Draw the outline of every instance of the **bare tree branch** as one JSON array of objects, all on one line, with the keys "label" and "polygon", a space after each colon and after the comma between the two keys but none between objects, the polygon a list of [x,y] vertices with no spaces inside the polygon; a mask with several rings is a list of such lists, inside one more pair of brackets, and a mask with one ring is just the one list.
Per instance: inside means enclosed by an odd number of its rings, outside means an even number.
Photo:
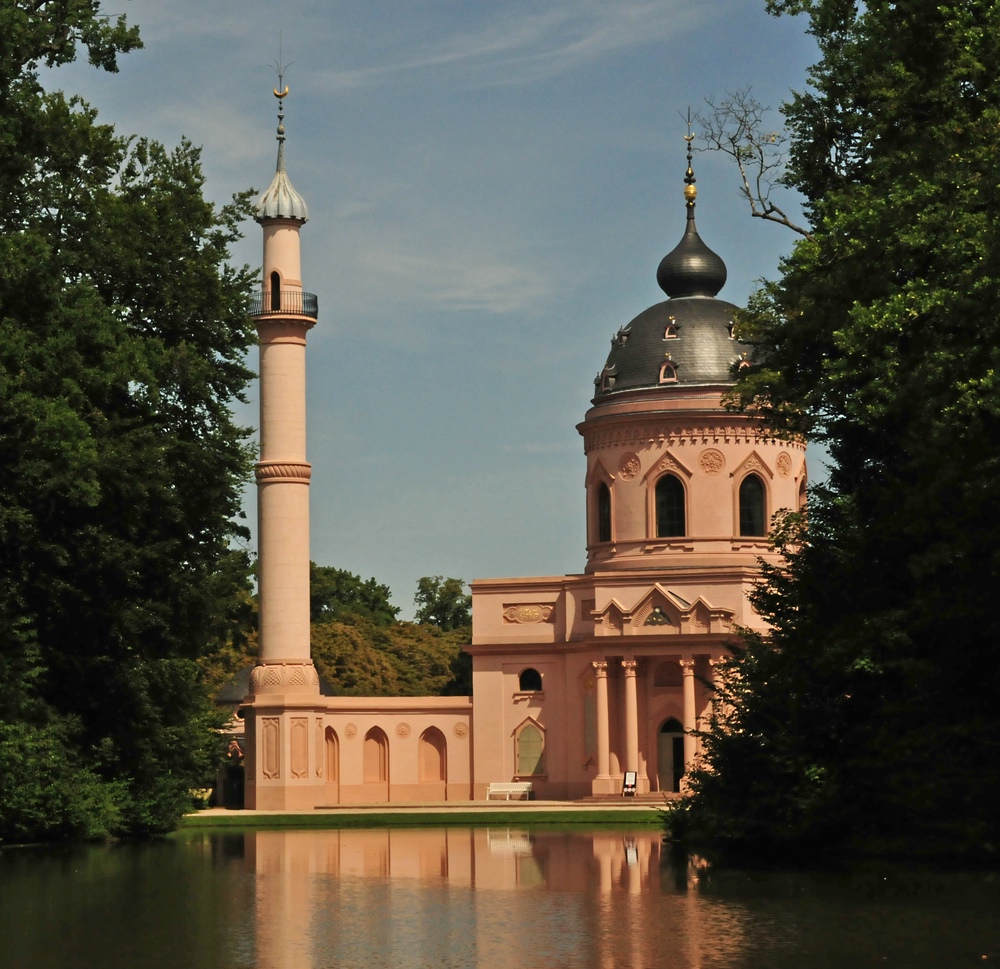
[{"label": "bare tree branch", "polygon": [[765,116],[770,109],[762,106],[753,96],[749,87],[730,94],[718,102],[706,97],[708,110],[697,115],[696,120],[701,124],[706,147],[701,149],[721,151],[733,159],[738,168],[741,180],[740,192],[749,204],[752,216],[780,224],[809,239],[813,238],[809,229],[793,222],[786,212],[771,199],[772,188],[781,183],[785,157],[782,148],[787,139],[781,131],[767,131],[764,127]]}]

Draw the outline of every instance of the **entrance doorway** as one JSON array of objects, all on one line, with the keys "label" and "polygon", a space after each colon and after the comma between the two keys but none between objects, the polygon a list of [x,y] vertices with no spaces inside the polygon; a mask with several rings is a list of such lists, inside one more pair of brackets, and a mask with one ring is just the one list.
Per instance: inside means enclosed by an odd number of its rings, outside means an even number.
[{"label": "entrance doorway", "polygon": [[665,792],[679,792],[682,778],[684,774],[684,734],[682,724],[675,718],[669,718],[661,726],[658,734],[657,755],[657,773],[659,790]]}]

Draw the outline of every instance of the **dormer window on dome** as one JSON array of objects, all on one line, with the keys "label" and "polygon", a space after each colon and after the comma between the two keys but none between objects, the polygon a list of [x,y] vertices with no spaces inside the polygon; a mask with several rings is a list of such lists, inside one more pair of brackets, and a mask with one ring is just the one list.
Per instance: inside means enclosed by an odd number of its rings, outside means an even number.
[{"label": "dormer window on dome", "polygon": [[661,365],[659,373],[659,382],[660,384],[677,382],[677,370],[674,363],[667,361]]}]

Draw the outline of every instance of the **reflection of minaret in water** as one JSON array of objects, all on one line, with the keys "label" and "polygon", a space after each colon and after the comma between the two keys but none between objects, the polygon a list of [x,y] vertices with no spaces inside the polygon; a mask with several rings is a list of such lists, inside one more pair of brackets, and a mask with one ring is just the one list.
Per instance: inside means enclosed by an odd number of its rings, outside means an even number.
[{"label": "reflection of minaret in water", "polygon": [[278,101],[277,160],[274,178],[255,206],[255,218],[263,230],[263,284],[251,310],[259,336],[260,396],[260,459],[255,468],[258,494],[259,659],[251,678],[252,701],[246,709],[247,756],[246,807],[261,809],[313,808],[316,777],[317,743],[310,719],[320,714],[318,676],[310,658],[309,561],[309,484],[311,467],[306,458],[305,357],[307,331],[317,322],[317,297],[302,290],[299,231],[308,218],[307,205],[292,185],[285,170],[284,98],[289,94],[279,71]]}]

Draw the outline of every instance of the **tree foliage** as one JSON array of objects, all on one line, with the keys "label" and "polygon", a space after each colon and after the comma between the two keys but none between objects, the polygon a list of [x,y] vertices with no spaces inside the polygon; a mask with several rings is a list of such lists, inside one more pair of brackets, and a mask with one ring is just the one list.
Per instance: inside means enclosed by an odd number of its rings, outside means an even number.
[{"label": "tree foliage", "polygon": [[[416,623],[394,621],[399,609],[389,605],[389,589],[372,578],[365,583],[357,576],[339,569],[316,566],[312,568],[311,596],[314,605],[311,642],[314,664],[338,694],[358,696],[412,696],[467,695],[471,693],[471,658],[461,649],[468,640],[468,605],[465,612],[466,622],[450,626],[419,619]],[[460,580],[435,578],[418,580],[418,598],[423,590],[429,605],[438,607],[433,614],[444,622],[462,618],[462,591],[465,585]],[[316,609],[316,603],[328,603],[325,609]]]},{"label": "tree foliage", "polygon": [[390,591],[387,585],[378,583],[373,577],[363,581],[359,576],[344,570],[310,563],[310,610],[312,623],[332,621],[350,613],[370,619],[377,625],[386,626],[394,622],[401,609],[390,604]]},{"label": "tree foliage", "polygon": [[997,805],[1000,794],[1000,665],[994,656],[1000,625],[992,600],[1000,562],[1000,186],[995,167],[1000,153],[1000,9],[993,2],[771,0],[772,12],[804,13],[822,54],[805,89],[783,108],[792,138],[786,180],[805,196],[812,232],[783,263],[781,279],[756,294],[741,324],[741,337],[758,345],[761,364],[736,390],[741,404],[754,407],[780,434],[808,434],[827,446],[834,461],[826,487],[811,489],[808,528],[792,518],[778,531],[787,566],[768,570],[754,603],[774,627],[767,643],[752,636],[735,654],[718,731],[707,739],[713,772],[699,774],[688,820],[706,837],[738,846],[931,844],[994,858],[1000,841]]},{"label": "tree foliage", "polygon": [[[224,632],[224,617],[247,573],[231,569],[230,546],[250,458],[245,430],[235,426],[230,408],[252,377],[242,360],[254,337],[244,311],[251,273],[229,265],[229,249],[249,208],[245,195],[218,210],[205,199],[198,150],[186,141],[172,151],[150,140],[121,138],[79,99],[42,89],[37,68],[69,62],[83,49],[96,66],[115,71],[117,55],[138,45],[138,34],[121,19],[108,19],[93,0],[18,0],[0,5],[0,311],[0,709],[5,757],[15,748],[6,738],[25,737],[17,775],[42,794],[41,809],[0,817],[0,838],[61,836],[70,831],[138,833],[168,830],[211,768],[213,720],[194,660]],[[92,803],[113,805],[89,826],[64,823],[42,761],[58,748],[68,776],[105,786]]]},{"label": "tree foliage", "polygon": [[312,655],[318,671],[332,686],[337,695],[358,696],[412,696],[467,695],[471,694],[471,666],[468,655],[461,648],[468,640],[463,630],[446,631],[430,626],[404,622],[383,626],[354,614],[338,621],[315,624],[312,628]]},{"label": "tree foliage", "polygon": [[418,623],[434,625],[443,630],[455,630],[471,626],[471,596],[465,592],[465,584],[461,579],[438,576],[426,576],[418,579],[418,587],[414,599],[418,607],[415,618]]}]

